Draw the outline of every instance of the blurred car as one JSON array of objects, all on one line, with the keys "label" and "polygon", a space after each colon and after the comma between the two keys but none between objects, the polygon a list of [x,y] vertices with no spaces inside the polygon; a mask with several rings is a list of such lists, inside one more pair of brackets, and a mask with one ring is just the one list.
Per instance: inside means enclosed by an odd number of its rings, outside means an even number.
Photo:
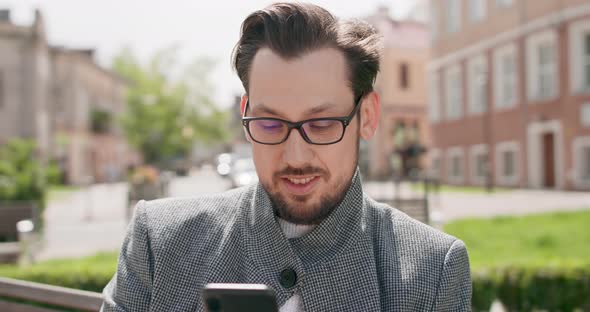
[{"label": "blurred car", "polygon": [[252,158],[241,158],[234,161],[231,167],[230,177],[231,181],[232,187],[239,187],[247,185],[258,182],[258,177],[256,172],[254,163]]},{"label": "blurred car", "polygon": [[219,175],[223,177],[228,177],[231,171],[232,161],[233,157],[232,154],[228,153],[222,153],[217,156],[216,161],[216,170]]}]

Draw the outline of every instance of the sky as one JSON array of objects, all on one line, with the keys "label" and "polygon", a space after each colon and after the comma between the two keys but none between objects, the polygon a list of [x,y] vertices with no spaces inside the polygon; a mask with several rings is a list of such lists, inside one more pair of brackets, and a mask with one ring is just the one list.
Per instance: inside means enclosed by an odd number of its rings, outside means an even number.
[{"label": "sky", "polygon": [[[231,51],[238,39],[241,22],[252,12],[274,2],[267,0],[97,0],[0,0],[0,9],[11,9],[13,22],[27,26],[32,22],[34,8],[40,8],[43,14],[50,44],[76,48],[95,48],[97,60],[101,65],[109,67],[113,56],[126,46],[131,48],[140,59],[145,61],[158,50],[175,45],[179,47],[179,53],[182,63],[202,56],[211,58],[217,63],[211,75],[211,80],[215,87],[212,96],[220,107],[227,107],[231,105],[235,95],[240,95],[244,92],[240,82],[230,65]],[[411,8],[415,0],[320,0],[310,1],[327,9],[337,16],[346,18],[367,16],[375,12],[380,5],[388,7],[393,17],[404,17]]]}]

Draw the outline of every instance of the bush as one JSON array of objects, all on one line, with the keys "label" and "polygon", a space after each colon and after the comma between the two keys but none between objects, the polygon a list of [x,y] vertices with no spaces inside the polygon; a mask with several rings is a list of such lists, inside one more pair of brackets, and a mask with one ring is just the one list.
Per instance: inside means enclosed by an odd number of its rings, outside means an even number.
[{"label": "bush", "polygon": [[559,311],[574,311],[579,310],[590,311],[590,265],[573,267],[568,266],[556,267],[509,267],[490,270],[482,270],[473,273],[473,298],[472,302],[474,311],[488,311],[493,300],[497,298],[501,301],[508,311],[527,311],[536,310]]},{"label": "bush", "polygon": [[117,257],[117,253],[101,253],[94,256],[80,259],[52,260],[26,267],[19,267],[15,265],[0,265],[0,276],[18,279],[70,288],[97,292],[101,292],[113,276],[116,270]]},{"label": "bush", "polygon": [[60,173],[55,163],[44,166],[37,160],[36,153],[36,147],[34,141],[19,139],[12,139],[5,144],[0,146],[0,202],[29,201],[35,202],[38,209],[39,220],[36,226],[37,230],[41,231],[43,227],[43,210],[45,206],[48,183],[56,181],[60,179]]}]

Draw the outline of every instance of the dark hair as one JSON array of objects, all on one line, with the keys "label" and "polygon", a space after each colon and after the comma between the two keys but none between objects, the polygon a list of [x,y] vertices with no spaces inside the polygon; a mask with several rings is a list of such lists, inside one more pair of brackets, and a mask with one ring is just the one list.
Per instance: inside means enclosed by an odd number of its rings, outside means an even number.
[{"label": "dark hair", "polygon": [[247,93],[249,92],[249,75],[253,59],[260,48],[267,47],[285,59],[292,59],[322,48],[334,48],[342,52],[348,64],[348,79],[355,99],[372,91],[376,76],[379,70],[380,38],[375,29],[366,22],[358,20],[339,20],[326,10],[316,5],[305,3],[275,3],[263,9],[250,14],[244,21],[241,28],[241,36],[233,51],[232,63]]}]

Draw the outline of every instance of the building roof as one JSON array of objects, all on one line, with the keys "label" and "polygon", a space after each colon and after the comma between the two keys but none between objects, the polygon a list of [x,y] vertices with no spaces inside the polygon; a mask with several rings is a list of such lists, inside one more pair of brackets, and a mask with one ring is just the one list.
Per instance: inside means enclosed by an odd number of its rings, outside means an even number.
[{"label": "building roof", "polygon": [[365,20],[374,26],[383,36],[385,47],[406,48],[422,48],[426,49],[430,46],[428,26],[424,23],[416,20],[395,20],[391,17],[387,8],[381,6],[376,13],[365,18]]}]

